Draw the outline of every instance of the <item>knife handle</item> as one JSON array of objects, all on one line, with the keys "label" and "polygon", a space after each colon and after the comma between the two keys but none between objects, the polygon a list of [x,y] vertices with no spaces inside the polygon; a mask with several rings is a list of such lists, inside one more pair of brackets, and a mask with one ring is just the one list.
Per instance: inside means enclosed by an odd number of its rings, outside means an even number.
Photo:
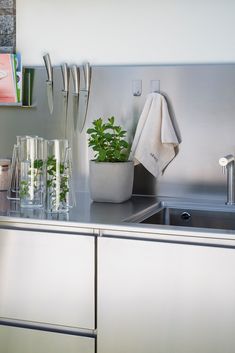
[{"label": "knife handle", "polygon": [[75,65],[74,64],[71,68],[71,71],[73,80],[74,90],[74,94],[79,94],[79,89],[80,73],[79,68]]},{"label": "knife handle", "polygon": [[84,78],[85,86],[85,90],[88,91],[89,91],[90,87],[91,77],[91,68],[89,62],[88,62],[84,64],[83,65]]},{"label": "knife handle", "polygon": [[68,92],[69,84],[69,69],[67,63],[65,63],[61,65],[62,76],[63,80],[63,84],[64,88],[63,91]]},{"label": "knife handle", "polygon": [[52,67],[49,53],[48,53],[43,56],[43,57],[45,65],[47,72],[48,77],[48,81],[51,81],[52,83],[53,79],[53,69]]}]

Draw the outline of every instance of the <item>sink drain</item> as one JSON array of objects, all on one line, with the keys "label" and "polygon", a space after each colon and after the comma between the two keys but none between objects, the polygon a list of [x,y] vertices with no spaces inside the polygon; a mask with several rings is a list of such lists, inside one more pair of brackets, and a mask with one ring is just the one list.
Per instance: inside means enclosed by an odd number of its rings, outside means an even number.
[{"label": "sink drain", "polygon": [[191,214],[190,213],[185,211],[186,212],[182,212],[180,216],[181,219],[184,220],[189,220],[191,218]]}]

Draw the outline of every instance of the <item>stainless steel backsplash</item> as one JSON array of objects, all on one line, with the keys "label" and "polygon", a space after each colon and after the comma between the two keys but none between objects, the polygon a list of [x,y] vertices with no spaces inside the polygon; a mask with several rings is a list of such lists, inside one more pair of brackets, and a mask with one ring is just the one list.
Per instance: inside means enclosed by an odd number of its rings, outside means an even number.
[{"label": "stainless steel backsplash", "polygon": [[[182,139],[178,154],[167,168],[164,174],[156,180],[141,165],[135,168],[134,192],[143,194],[218,199],[226,199],[226,175],[222,174],[218,161],[223,155],[235,153],[235,64],[202,64],[200,65],[169,65],[147,66],[93,66],[90,98],[86,126],[82,133],[74,132],[72,112],[72,81],[70,87],[68,116],[69,124],[69,138],[73,148],[74,172],[75,189],[79,191],[88,190],[89,160],[93,154],[88,150],[86,130],[91,124],[94,119],[101,117],[107,118],[114,115],[119,123],[126,128],[130,142],[133,138],[135,129],[146,99],[147,94],[151,92],[151,80],[160,80],[160,92],[166,96],[172,115],[179,127]],[[65,131],[61,96],[62,84],[61,71],[59,67],[54,68],[54,111],[52,116],[49,115],[45,86],[46,72],[44,67],[35,67],[35,74],[33,92],[33,108],[5,107],[0,107],[0,157],[11,157],[12,149],[16,135],[35,134],[48,138],[63,138]],[[142,96],[133,96],[132,87],[133,80],[142,80]]]}]

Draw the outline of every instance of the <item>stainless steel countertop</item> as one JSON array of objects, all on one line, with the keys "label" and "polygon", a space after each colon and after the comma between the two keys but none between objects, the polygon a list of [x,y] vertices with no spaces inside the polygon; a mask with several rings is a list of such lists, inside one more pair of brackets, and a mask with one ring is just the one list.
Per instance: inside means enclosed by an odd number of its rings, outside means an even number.
[{"label": "stainless steel countertop", "polygon": [[63,221],[68,224],[72,223],[101,224],[117,224],[122,223],[124,219],[128,218],[148,207],[157,203],[157,198],[153,196],[134,196],[128,201],[118,204],[111,203],[93,202],[90,198],[88,192],[82,192],[76,193],[76,204],[68,213],[54,214],[48,214],[42,209],[34,209],[20,208],[19,202],[7,200],[5,192],[0,192],[0,221],[9,217],[9,221],[18,218],[28,220],[39,220],[44,223],[46,221]]},{"label": "stainless steel countertop", "polygon": [[[7,200],[5,192],[0,192],[0,227],[8,227],[30,229],[58,232],[68,232],[89,234],[106,237],[130,238],[183,243],[194,243],[224,246],[235,247],[235,230],[222,230],[181,227],[161,225],[140,224],[135,221],[143,212],[150,212],[160,201],[169,202],[172,204],[179,202],[183,205],[191,202],[195,205],[198,201],[172,198],[167,198],[152,196],[147,196],[133,195],[131,199],[120,204],[92,202],[87,192],[81,192],[76,194],[76,206],[70,210],[69,214],[47,214],[41,209],[20,209],[18,202],[14,202]],[[213,201],[213,208],[221,210],[229,209],[220,201],[217,202]],[[197,203],[203,208],[212,207],[211,201],[201,200]],[[235,207],[231,207],[229,211],[235,212]]]}]

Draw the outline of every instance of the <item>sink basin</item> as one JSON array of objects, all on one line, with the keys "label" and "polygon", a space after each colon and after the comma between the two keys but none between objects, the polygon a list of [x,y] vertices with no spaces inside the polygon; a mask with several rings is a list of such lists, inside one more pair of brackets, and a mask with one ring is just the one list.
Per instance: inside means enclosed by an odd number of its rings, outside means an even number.
[{"label": "sink basin", "polygon": [[235,211],[207,210],[203,210],[186,208],[168,207],[161,207],[153,213],[145,218],[143,216],[139,223],[154,224],[187,227],[209,228],[218,229],[235,230]]}]

